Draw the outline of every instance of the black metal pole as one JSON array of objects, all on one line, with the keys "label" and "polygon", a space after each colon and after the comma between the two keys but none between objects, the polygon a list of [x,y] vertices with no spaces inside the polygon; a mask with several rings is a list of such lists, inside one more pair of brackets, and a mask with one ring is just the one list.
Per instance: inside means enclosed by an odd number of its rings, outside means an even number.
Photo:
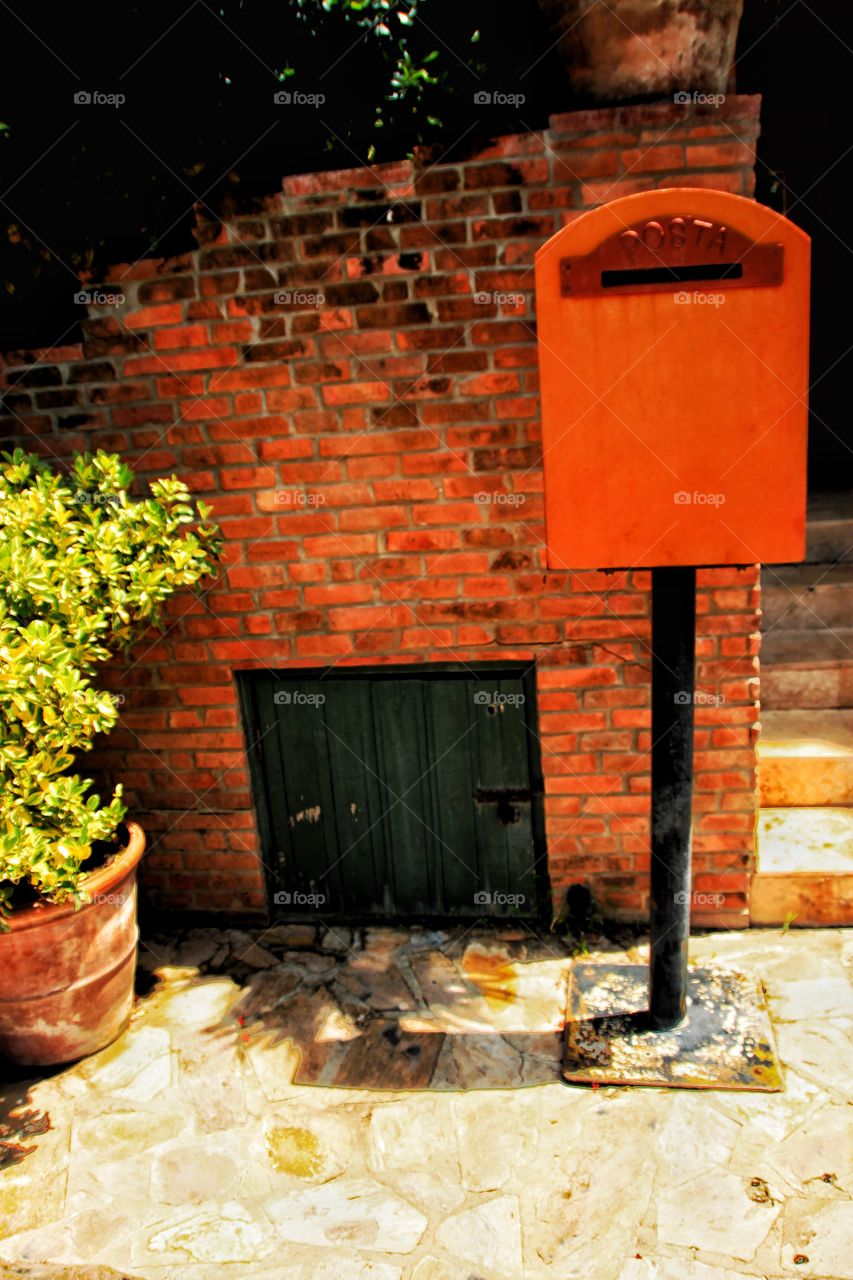
[{"label": "black metal pole", "polygon": [[649,1018],[652,1027],[661,1031],[678,1025],[685,1016],[691,887],[691,828],[695,667],[695,599],[696,571],[694,567],[663,567],[652,569],[652,737],[651,756],[652,790],[650,892],[651,900],[651,947],[649,973]]}]

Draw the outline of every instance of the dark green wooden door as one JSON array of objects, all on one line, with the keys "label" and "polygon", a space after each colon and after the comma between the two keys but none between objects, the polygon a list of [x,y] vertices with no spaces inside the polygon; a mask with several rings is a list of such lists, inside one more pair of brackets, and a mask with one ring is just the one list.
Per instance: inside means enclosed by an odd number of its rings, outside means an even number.
[{"label": "dark green wooden door", "polygon": [[290,916],[317,909],[330,916],[534,916],[537,912],[537,883],[534,833],[539,786],[529,687],[523,669],[497,665],[492,673],[459,670],[389,669],[367,675],[335,672],[327,675],[248,673],[241,682],[274,911]]}]

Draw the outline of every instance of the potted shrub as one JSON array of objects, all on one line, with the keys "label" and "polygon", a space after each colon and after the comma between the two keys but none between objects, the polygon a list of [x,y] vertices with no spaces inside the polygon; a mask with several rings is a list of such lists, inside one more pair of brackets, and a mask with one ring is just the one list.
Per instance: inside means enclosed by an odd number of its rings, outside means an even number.
[{"label": "potted shrub", "polygon": [[103,803],[89,781],[73,771],[77,754],[91,748],[94,735],[111,730],[118,717],[118,698],[91,683],[98,664],[128,647],[160,619],[162,602],[179,587],[193,586],[215,569],[221,546],[219,529],[206,523],[209,508],[190,502],[187,487],[174,477],[151,483],[151,497],[136,501],[128,496],[134,474],[114,454],[77,455],[66,474],[20,449],[0,459],[0,1053],[19,1063],[42,1064],[70,1061],[104,1047],[125,1027],[130,1014],[136,954],[136,867],[146,845],[141,827],[125,819],[120,787]]}]

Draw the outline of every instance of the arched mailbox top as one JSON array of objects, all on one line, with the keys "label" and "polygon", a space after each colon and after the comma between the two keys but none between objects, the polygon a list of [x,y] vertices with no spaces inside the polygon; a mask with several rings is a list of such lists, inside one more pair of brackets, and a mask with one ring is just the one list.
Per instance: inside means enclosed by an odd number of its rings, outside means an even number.
[{"label": "arched mailbox top", "polygon": [[[582,257],[613,243],[619,247],[621,261],[628,266],[642,262],[659,265],[703,259],[713,262],[723,257],[736,258],[738,250],[766,247],[775,243],[799,245],[802,253],[808,255],[809,236],[783,216],[751,199],[729,193],[701,188],[663,188],[621,198],[584,213],[550,238],[536,253],[536,265],[561,257]],[[658,223],[659,229],[649,229],[649,223]]]},{"label": "arched mailbox top", "polygon": [[535,256],[536,298],[542,409],[548,563],[554,569],[792,561],[804,556],[808,348],[809,237],[783,216],[747,198],[702,188],[667,188],[618,199],[581,215],[546,242]]}]

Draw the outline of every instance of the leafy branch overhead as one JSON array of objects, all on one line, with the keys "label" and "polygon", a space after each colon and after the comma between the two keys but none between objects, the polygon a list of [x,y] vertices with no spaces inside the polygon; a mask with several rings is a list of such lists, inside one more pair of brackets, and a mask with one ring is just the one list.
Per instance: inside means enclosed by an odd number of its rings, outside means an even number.
[{"label": "leafy branch overhead", "polygon": [[[430,67],[439,59],[439,50],[434,48],[421,52],[425,34],[432,35],[424,19],[418,26],[419,7],[425,6],[425,0],[288,0],[301,19],[309,25],[309,35],[322,40],[324,20],[329,14],[361,31],[353,46],[366,39],[372,39],[381,50],[389,69],[380,100],[375,105],[374,127],[381,128],[385,123],[383,112],[390,118],[394,117],[396,108],[406,104],[412,115],[418,115],[425,106],[425,90],[447,83],[448,71]],[[280,81],[296,75],[298,69],[288,63],[279,74]],[[433,112],[427,111],[426,122],[433,127],[441,127],[442,122]],[[479,42],[480,34],[475,28],[468,37],[471,44]],[[371,145],[369,159],[375,149]]]},{"label": "leafy branch overhead", "polygon": [[94,734],[110,731],[118,717],[118,699],[90,683],[98,664],[137,641],[151,625],[161,625],[162,604],[178,587],[191,587],[214,571],[221,549],[220,531],[206,521],[211,509],[191,502],[187,486],[175,478],[152,482],[150,498],[135,500],[128,495],[134,475],[115,454],[76,455],[69,474],[58,473],[43,461],[18,449],[0,462],[0,860],[0,909],[9,901],[16,885],[26,884],[50,901],[80,898],[79,881],[93,841],[111,838],[125,813],[119,786],[107,805],[91,792],[91,781],[70,772],[77,752],[91,749]]}]

